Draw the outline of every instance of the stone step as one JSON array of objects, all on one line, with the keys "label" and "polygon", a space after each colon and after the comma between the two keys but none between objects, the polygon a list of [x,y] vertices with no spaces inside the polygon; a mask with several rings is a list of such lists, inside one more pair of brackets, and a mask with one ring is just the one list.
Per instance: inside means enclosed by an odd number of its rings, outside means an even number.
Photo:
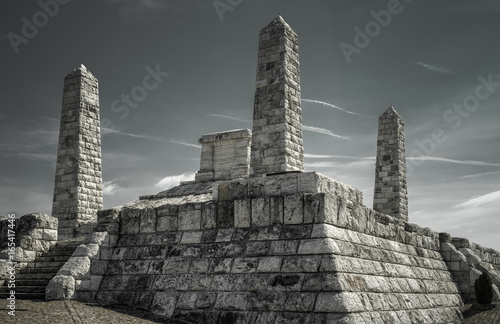
[{"label": "stone step", "polygon": [[56,245],[55,247],[51,249],[48,253],[55,252],[55,251],[62,252],[66,252],[73,251],[79,246],[58,246]]},{"label": "stone step", "polygon": [[0,286],[0,295],[1,293],[5,294],[9,294],[11,290],[13,290],[17,293],[44,293],[46,288],[46,284],[45,286],[19,286],[16,284],[15,288],[10,288],[7,286]]},{"label": "stone step", "polygon": [[16,274],[16,280],[48,280],[52,279],[55,275],[57,273],[53,272],[43,273],[37,272],[33,272],[35,273],[20,273]]},{"label": "stone step", "polygon": [[50,268],[59,269],[67,262],[65,261],[60,261],[44,262],[40,262],[37,260],[34,262],[32,262],[28,263],[26,268]]},{"label": "stone step", "polygon": [[[16,286],[47,286],[50,281],[51,278],[36,279],[32,279],[22,278],[16,277]],[[3,285],[4,286],[8,286],[8,281],[5,281]]]},{"label": "stone step", "polygon": [[[26,293],[17,292],[16,291],[15,298],[20,300],[35,299],[39,300],[41,299],[45,299],[45,292],[41,293]],[[4,300],[5,299],[10,297],[10,293],[11,292],[7,293],[0,292],[0,299]]]},{"label": "stone step", "polygon": [[47,268],[43,267],[28,267],[30,268],[25,268],[21,270],[20,270],[19,274],[34,273],[56,273],[59,271],[60,267],[51,267]]},{"label": "stone step", "polygon": [[36,257],[36,262],[55,262],[53,261],[60,262],[65,262],[72,256],[70,255],[61,255],[57,254],[57,255],[48,256],[44,255],[45,256]]}]

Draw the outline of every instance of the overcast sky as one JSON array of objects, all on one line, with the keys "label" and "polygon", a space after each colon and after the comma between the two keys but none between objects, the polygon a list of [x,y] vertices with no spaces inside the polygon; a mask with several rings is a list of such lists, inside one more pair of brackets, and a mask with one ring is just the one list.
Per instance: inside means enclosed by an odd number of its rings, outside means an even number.
[{"label": "overcast sky", "polygon": [[[38,1],[2,0],[0,7],[0,213],[21,215],[31,212],[51,213],[54,173],[64,77],[82,62],[99,79],[101,120],[106,123],[102,137],[102,155],[105,209],[134,200],[140,195],[154,194],[183,180],[191,179],[199,167],[200,148],[196,140],[204,134],[239,128],[251,128],[259,31],[280,13],[299,36],[305,159],[306,171],[316,171],[357,187],[363,192],[365,205],[372,207],[378,117],[392,104],[404,119],[409,173],[408,182],[410,221],[438,231],[445,231],[500,250],[500,152],[498,145],[500,138],[500,44],[497,37],[500,26],[500,2],[493,0],[400,1],[348,0],[301,1],[227,0],[213,1],[127,0],[60,0],[58,7],[46,6],[47,15]],[[162,72],[154,89],[140,92],[144,77],[156,69]],[[131,103],[124,100],[125,96],[132,96]]]}]

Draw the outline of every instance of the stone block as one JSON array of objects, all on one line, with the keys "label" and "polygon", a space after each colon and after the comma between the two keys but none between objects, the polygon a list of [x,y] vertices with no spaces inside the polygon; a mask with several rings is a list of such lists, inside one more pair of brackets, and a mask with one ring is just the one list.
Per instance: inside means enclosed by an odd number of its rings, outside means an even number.
[{"label": "stone block", "polygon": [[255,258],[235,258],[235,259],[232,266],[231,272],[234,273],[249,273],[256,272],[258,266],[259,260],[260,259],[253,257]]},{"label": "stone block", "polygon": [[201,241],[203,233],[202,231],[196,231],[192,232],[185,232],[182,234],[181,243],[182,244],[197,244],[201,243]]},{"label": "stone block", "polygon": [[179,210],[178,223],[178,230],[201,230],[201,206],[196,204],[189,204],[187,205],[182,205]]},{"label": "stone block", "polygon": [[238,228],[245,227],[250,227],[251,215],[251,200],[249,199],[242,199],[238,200],[234,200],[234,226]]},{"label": "stone block", "polygon": [[298,249],[299,241],[293,240],[278,240],[280,241],[275,241],[271,242],[271,245],[269,250],[269,254],[270,256],[277,255],[289,255],[296,254]]},{"label": "stone block", "polygon": [[46,288],[46,300],[67,300],[72,299],[75,292],[75,280],[73,276],[57,275],[49,282]]},{"label": "stone block", "polygon": [[358,312],[363,311],[363,305],[358,295],[359,294],[348,292],[337,293],[331,292],[319,292],[317,298],[314,311],[317,312],[342,313],[351,312]]},{"label": "stone block", "polygon": [[170,318],[174,314],[175,306],[177,301],[177,297],[175,292],[156,292],[153,299],[150,309],[151,313],[158,315],[163,316]]},{"label": "stone block", "polygon": [[270,217],[269,222],[270,220],[270,225],[276,225],[283,224],[284,222],[284,197],[282,196],[273,196],[269,198],[270,200]]},{"label": "stone block", "polygon": [[214,202],[206,202],[201,205],[202,214],[202,218],[201,222],[202,229],[215,229],[217,225],[216,221],[217,219],[217,204]]},{"label": "stone block", "polygon": [[138,234],[140,229],[140,220],[139,216],[140,210],[138,209],[132,209],[124,208],[122,211],[122,221],[120,229],[120,234]]},{"label": "stone block", "polygon": [[59,271],[57,275],[66,276],[71,276],[77,280],[90,279],[90,259],[86,256],[84,257],[71,257],[63,266]]},{"label": "stone block", "polygon": [[269,197],[262,197],[260,198],[253,198],[251,201],[251,225],[256,227],[263,226],[268,226],[270,221],[269,212]]},{"label": "stone block", "polygon": [[301,240],[297,253],[298,254],[339,254],[340,250],[337,244],[333,239],[327,238],[319,238],[315,239],[311,239]]},{"label": "stone block", "polygon": [[178,216],[176,215],[168,215],[166,216],[158,216],[157,221],[157,226],[156,230],[159,232],[177,231],[178,227]]},{"label": "stone block", "polygon": [[317,272],[321,259],[321,255],[315,255],[313,256],[290,256],[284,257],[283,262],[282,269],[281,267],[282,272]]},{"label": "stone block", "polygon": [[283,257],[277,257],[273,256],[275,257],[264,257],[260,258],[257,269],[257,272],[280,272],[281,266],[283,261]]},{"label": "stone block", "polygon": [[313,308],[316,295],[315,293],[306,293],[300,292],[302,293],[290,293],[287,298],[285,306],[285,311],[300,312],[310,312]]},{"label": "stone block", "polygon": [[251,293],[248,297],[248,310],[263,312],[261,311],[271,311],[278,312],[283,311],[286,301],[286,295],[282,293],[278,292],[263,292],[257,291]]},{"label": "stone block", "polygon": [[88,244],[83,244],[79,245],[75,251],[72,256],[79,257],[85,257],[85,256],[91,259],[100,257],[99,256],[99,245],[90,243]]},{"label": "stone block", "polygon": [[294,195],[286,195],[284,198],[284,224],[302,224],[304,221],[303,194],[296,194]]},{"label": "stone block", "polygon": [[42,239],[45,240],[53,241],[57,241],[58,236],[57,233],[57,229],[43,229]]},{"label": "stone block", "polygon": [[217,210],[218,210],[216,219],[217,227],[221,229],[230,228],[234,227],[234,201],[219,201],[218,203]]},{"label": "stone block", "polygon": [[142,209],[140,213],[140,233],[152,233],[156,231],[157,221],[157,217],[156,212],[154,208],[145,208],[147,209]]}]

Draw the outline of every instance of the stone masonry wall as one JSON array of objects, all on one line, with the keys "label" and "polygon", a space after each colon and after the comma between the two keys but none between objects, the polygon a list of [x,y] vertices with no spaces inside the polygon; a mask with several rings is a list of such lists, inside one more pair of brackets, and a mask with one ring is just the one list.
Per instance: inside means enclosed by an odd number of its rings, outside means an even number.
[{"label": "stone masonry wall", "polygon": [[[441,255],[438,233],[371,210],[359,203],[355,190],[332,180],[328,182],[318,174],[288,174],[269,179],[267,185],[248,180],[246,194],[242,180],[218,183],[216,200],[207,199],[207,195],[178,197],[152,196],[125,206],[119,211],[120,234],[115,249],[108,247],[104,257],[107,267],[90,264],[90,276],[103,276],[96,295],[97,300],[120,303],[148,310],[154,313],[198,323],[321,323],[342,321],[346,323],[430,322],[435,323],[456,323],[460,317],[460,296]],[[73,295],[78,298],[89,298],[95,293],[80,287]],[[319,180],[306,186],[304,180],[299,189],[298,176]],[[328,192],[311,192],[319,188],[331,188]],[[99,215],[116,214],[117,210],[105,211]],[[294,188],[295,193],[283,193]]]},{"label": "stone masonry wall", "polygon": [[97,211],[102,209],[102,180],[99,105],[98,80],[82,65],[66,76],[64,83],[63,100],[57,158],[52,215],[59,219],[59,240],[69,239],[90,233],[97,220]]},{"label": "stone masonry wall", "polygon": [[200,168],[195,177],[196,181],[211,181],[228,180],[240,178],[249,178],[251,135],[251,131],[247,129],[243,129],[212,134],[204,135],[199,139],[199,143],[202,144],[202,148],[200,164]]},{"label": "stone masonry wall", "polygon": [[49,283],[46,288],[46,300],[63,299],[93,300],[98,292],[101,281],[118,239],[120,222],[120,209],[109,209],[104,211],[99,211],[99,220],[98,224],[93,232],[87,235],[84,241],[77,248],[70,258],[58,272],[54,278]]},{"label": "stone masonry wall", "polygon": [[[49,250],[57,243],[57,228],[58,222],[57,218],[47,215],[39,213],[28,214],[16,219],[14,230],[16,235],[14,240],[15,246],[13,257],[15,263],[16,272],[26,267],[28,262],[34,261],[36,257]],[[8,234],[9,224],[8,219],[3,219],[0,223],[1,242],[0,251],[0,282],[8,278],[9,272],[10,250],[7,244],[11,242],[8,238]]]},{"label": "stone masonry wall", "polygon": [[469,242],[469,240],[462,238],[452,238],[448,233],[441,233],[440,237],[441,243],[441,252],[461,293],[463,300],[468,303],[475,301],[474,284],[481,274],[484,272],[488,273],[492,280],[494,291],[494,300],[500,300],[500,252]]}]

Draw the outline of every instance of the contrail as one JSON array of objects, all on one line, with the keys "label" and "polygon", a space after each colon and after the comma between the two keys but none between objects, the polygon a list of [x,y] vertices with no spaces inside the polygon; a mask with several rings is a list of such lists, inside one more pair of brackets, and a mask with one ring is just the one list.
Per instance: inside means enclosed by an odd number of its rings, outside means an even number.
[{"label": "contrail", "polygon": [[353,112],[340,107],[326,102],[316,100],[308,99],[301,99],[302,101],[307,102],[319,104],[336,109],[349,114],[367,118],[371,119],[375,119],[377,118],[359,113]]}]

